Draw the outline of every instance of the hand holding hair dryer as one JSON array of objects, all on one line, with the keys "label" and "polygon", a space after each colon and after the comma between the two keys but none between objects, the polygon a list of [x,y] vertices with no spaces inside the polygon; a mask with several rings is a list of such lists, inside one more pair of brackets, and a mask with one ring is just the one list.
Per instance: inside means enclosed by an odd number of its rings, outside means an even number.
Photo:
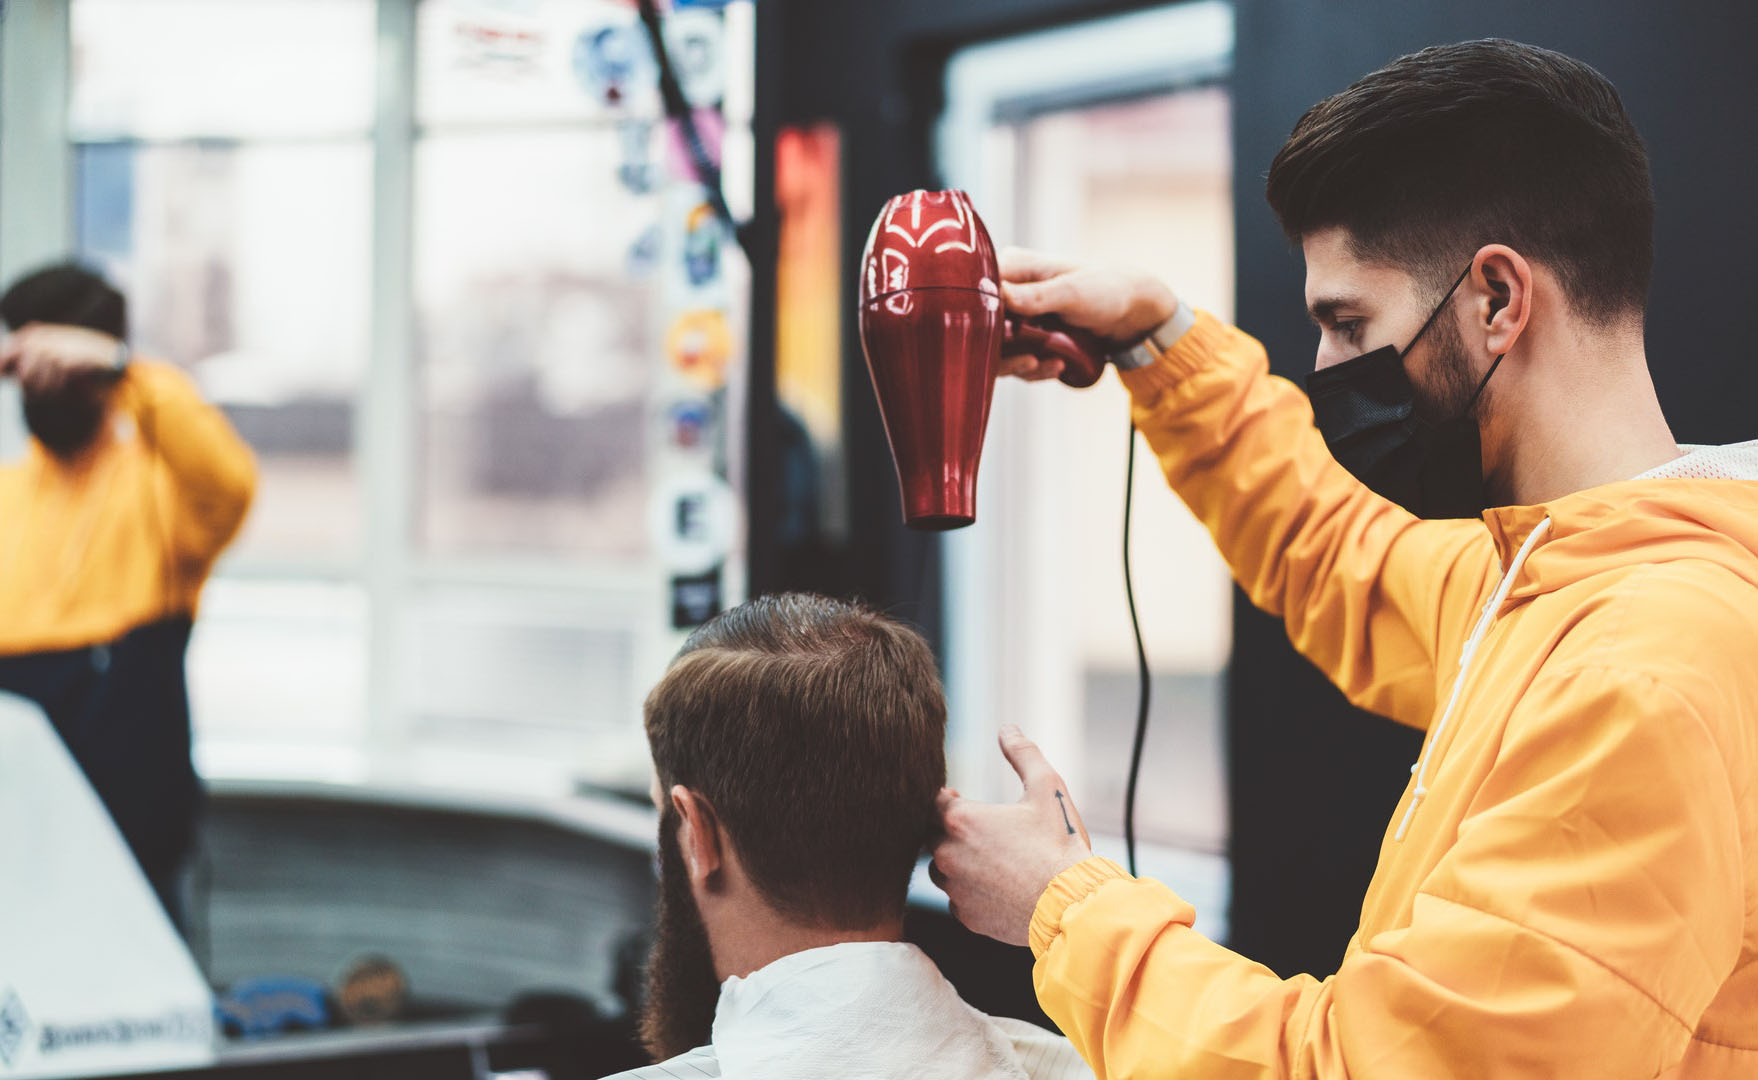
[{"label": "hand holding hair dryer", "polygon": [[1050,317],[1020,319],[1003,314],[997,256],[988,232],[964,191],[916,191],[889,199],[873,225],[862,259],[858,311],[860,336],[900,480],[905,521],[912,528],[938,532],[974,523],[977,471],[1000,359],[1004,353],[1029,352],[1063,359],[1061,381],[1075,387],[1091,386],[1102,373],[1107,349],[1099,337]]}]

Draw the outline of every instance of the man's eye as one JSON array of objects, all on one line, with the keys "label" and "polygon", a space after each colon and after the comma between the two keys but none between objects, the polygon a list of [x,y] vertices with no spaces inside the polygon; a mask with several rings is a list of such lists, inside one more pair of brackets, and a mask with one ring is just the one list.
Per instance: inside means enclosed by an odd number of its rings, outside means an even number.
[{"label": "man's eye", "polygon": [[1346,342],[1354,343],[1359,336],[1362,320],[1339,320],[1333,324],[1333,330],[1344,338]]}]

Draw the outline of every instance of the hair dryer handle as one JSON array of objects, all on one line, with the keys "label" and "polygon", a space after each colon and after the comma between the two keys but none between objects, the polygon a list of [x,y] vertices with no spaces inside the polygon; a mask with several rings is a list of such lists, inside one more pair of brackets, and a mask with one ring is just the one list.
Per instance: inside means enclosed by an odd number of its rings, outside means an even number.
[{"label": "hair dryer handle", "polygon": [[1045,315],[1026,319],[1010,316],[1006,317],[1002,349],[1003,355],[1034,354],[1057,358],[1064,362],[1064,369],[1059,378],[1065,384],[1079,389],[1094,385],[1103,373],[1108,351],[1103,340],[1091,332],[1070,325],[1054,315]]}]

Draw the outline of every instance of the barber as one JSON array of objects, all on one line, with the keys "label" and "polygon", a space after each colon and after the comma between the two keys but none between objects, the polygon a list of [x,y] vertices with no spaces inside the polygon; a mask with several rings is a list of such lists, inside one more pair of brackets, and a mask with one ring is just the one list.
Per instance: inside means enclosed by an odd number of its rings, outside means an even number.
[{"label": "barber", "polygon": [[177,882],[193,840],[201,792],[193,770],[184,661],[198,595],[219,554],[238,531],[253,496],[256,477],[253,456],[219,410],[203,401],[187,377],[169,365],[132,356],[127,346],[126,299],[96,275],[78,266],[58,266],[26,276],[0,297],[0,318],[11,332],[0,345],[0,375],[20,382],[30,438],[23,461],[0,465],[0,689],[30,698],[42,708],[106,807],[168,913],[180,923]]},{"label": "barber", "polygon": [[[1001,747],[1025,783],[1019,804],[989,805],[942,793],[944,833],[932,867],[966,926],[1033,949],[1038,1000],[1101,1077],[1758,1077],[1758,444],[1685,451],[1674,442],[1649,379],[1643,332],[1654,208],[1645,151],[1611,84],[1588,66],[1553,52],[1493,39],[1431,49],[1395,61],[1305,114],[1269,169],[1268,201],[1306,258],[1306,303],[1321,337],[1307,395],[1269,373],[1262,346],[1140,274],[1014,251],[1003,257],[1004,301],[1020,315],[1057,314],[1114,342],[1135,415],[1173,488],[1207,527],[1252,602],[1282,618],[1293,643],[1358,705],[1426,731],[1425,743],[1386,831],[1359,928],[1334,976],[1284,978],[1194,932],[1192,907],[1171,889],[1092,856],[1055,770],[1019,731],[1004,728]],[[1014,374],[1051,378],[1058,361],[1024,359]]]}]

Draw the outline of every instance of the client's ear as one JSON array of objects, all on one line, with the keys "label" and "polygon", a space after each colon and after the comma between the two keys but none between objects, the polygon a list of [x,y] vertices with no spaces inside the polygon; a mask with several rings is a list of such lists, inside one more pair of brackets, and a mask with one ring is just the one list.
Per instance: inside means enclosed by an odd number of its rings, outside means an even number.
[{"label": "client's ear", "polygon": [[720,826],[711,806],[701,796],[682,785],[674,785],[669,792],[670,800],[680,819],[678,838],[680,848],[692,885],[699,890],[708,890],[716,884],[724,861],[723,844]]}]

